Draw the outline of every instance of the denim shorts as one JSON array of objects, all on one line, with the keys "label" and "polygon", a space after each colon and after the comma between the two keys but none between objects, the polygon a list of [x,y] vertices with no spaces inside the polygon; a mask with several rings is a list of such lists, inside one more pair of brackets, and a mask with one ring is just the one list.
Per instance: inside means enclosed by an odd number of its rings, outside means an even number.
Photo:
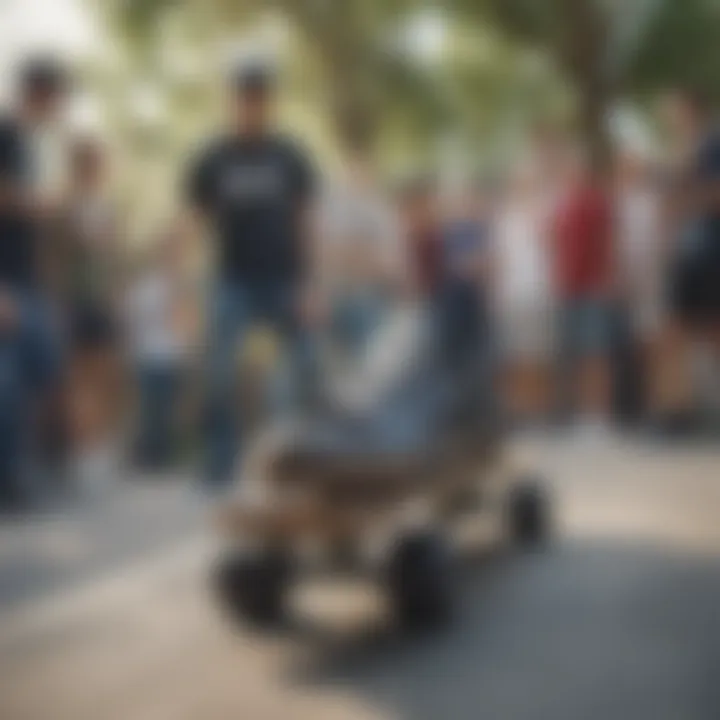
[{"label": "denim shorts", "polygon": [[559,324],[559,331],[561,350],[564,356],[581,357],[602,355],[608,353],[612,342],[613,322],[613,313],[611,305],[604,300],[593,298],[576,298],[565,302],[560,311]]},{"label": "denim shorts", "polygon": [[19,323],[9,331],[0,333],[0,342],[5,352],[12,355],[19,369],[17,381],[23,383],[27,389],[42,390],[56,381],[64,364],[65,349],[61,331],[61,323],[46,299],[37,292],[16,291],[10,290],[19,310]]}]

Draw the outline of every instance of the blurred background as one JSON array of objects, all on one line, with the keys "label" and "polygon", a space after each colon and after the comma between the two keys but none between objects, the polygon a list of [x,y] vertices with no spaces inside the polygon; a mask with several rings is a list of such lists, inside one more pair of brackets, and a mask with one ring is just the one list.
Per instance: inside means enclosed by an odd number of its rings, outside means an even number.
[{"label": "blurred background", "polygon": [[[5,718],[342,718],[717,718],[720,698],[710,676],[718,658],[717,596],[720,591],[720,130],[720,2],[707,0],[0,0],[0,717]],[[365,404],[422,354],[448,349],[457,375],[461,355],[493,380],[483,408],[500,429],[509,452],[548,480],[557,504],[557,537],[547,554],[469,562],[459,619],[444,636],[408,641],[382,629],[382,608],[363,588],[314,588],[297,603],[314,628],[298,641],[229,633],[215,614],[204,587],[213,544],[206,513],[237,475],[240,436],[225,411],[242,417],[244,459],[266,427],[288,411],[270,400],[287,359],[297,362],[294,331],[312,341],[323,390],[362,380],[339,404]],[[269,157],[293,188],[280,200],[230,202],[216,187],[226,167],[251,167],[249,191],[238,176],[234,193],[265,193],[260,165]],[[289,247],[302,238],[311,248],[290,275],[263,274]],[[426,352],[402,334],[419,312],[433,337]],[[274,249],[262,257],[232,250],[253,239]],[[274,220],[290,208],[288,225],[278,231]]]}]

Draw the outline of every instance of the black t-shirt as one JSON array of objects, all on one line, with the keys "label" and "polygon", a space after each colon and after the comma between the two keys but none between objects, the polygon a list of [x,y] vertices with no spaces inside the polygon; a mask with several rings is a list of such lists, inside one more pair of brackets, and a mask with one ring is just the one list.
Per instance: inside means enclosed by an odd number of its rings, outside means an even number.
[{"label": "black t-shirt", "polygon": [[[0,206],[0,284],[8,284],[19,287],[26,287],[33,284],[36,276],[36,240],[37,229],[33,219],[26,209]],[[0,187],[10,189],[13,193],[18,190],[23,191],[29,187],[32,177],[31,155],[25,135],[19,124],[11,118],[0,118]]]},{"label": "black t-shirt", "polygon": [[[680,258],[686,263],[699,266],[706,265],[708,261],[720,260],[720,209],[713,208],[689,213],[681,227],[680,248]],[[687,184],[691,187],[704,189],[713,184],[720,185],[720,132],[714,130],[709,132],[698,146],[681,180],[681,184]]]},{"label": "black t-shirt", "polygon": [[202,152],[191,168],[187,191],[191,202],[209,217],[218,243],[218,262],[220,274],[227,279],[243,281],[294,280],[303,272],[301,212],[313,193],[315,184],[313,171],[306,155],[289,140],[273,136],[251,140],[237,136],[218,139]]}]

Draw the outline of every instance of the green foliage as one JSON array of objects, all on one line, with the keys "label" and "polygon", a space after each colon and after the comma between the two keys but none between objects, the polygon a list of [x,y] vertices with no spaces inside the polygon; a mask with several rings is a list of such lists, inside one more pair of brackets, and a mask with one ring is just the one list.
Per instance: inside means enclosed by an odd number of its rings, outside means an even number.
[{"label": "green foliage", "polygon": [[602,41],[595,46],[597,65],[607,61],[606,53],[615,49],[614,37],[623,31],[635,12],[644,8],[647,18],[640,29],[618,78],[618,89],[628,92],[657,90],[675,83],[690,83],[711,90],[717,90],[720,70],[720,2],[716,0],[657,0],[643,3],[639,0],[618,0],[614,2],[597,0],[453,0],[445,6],[472,23],[490,23],[509,38],[525,47],[534,46],[546,52],[562,67],[572,75],[572,65],[578,60],[572,49],[573,38],[585,41],[581,24],[584,16],[590,19],[595,18],[596,31]]},{"label": "green foliage", "polygon": [[165,12],[169,10],[180,6],[185,0],[115,0],[112,9],[112,14],[115,25],[126,40],[133,42],[151,41]]},{"label": "green foliage", "polygon": [[[210,34],[238,31],[259,16],[278,13],[289,20],[295,34],[298,67],[291,68],[296,88],[312,87],[314,104],[327,114],[341,145],[371,145],[373,138],[403,133],[421,145],[443,128],[453,127],[475,136],[495,133],[514,114],[547,114],[572,91],[576,97],[581,126],[592,143],[601,144],[599,119],[614,96],[652,92],[675,83],[689,83],[718,93],[720,68],[720,0],[110,0],[114,25],[141,57],[151,52],[166,14],[180,12],[211,18]],[[429,67],[397,49],[397,32],[409,18],[431,7],[449,19],[452,51],[437,65]],[[648,9],[648,18],[623,46],[622,35],[636,10]],[[529,55],[545,59],[545,71],[530,77],[526,67]],[[488,53],[458,52],[456,48],[486,43]],[[624,52],[609,58],[619,44]]]},{"label": "green foliage", "polygon": [[715,0],[664,0],[643,43],[633,60],[624,79],[624,87],[630,91],[650,92],[676,84],[689,84],[713,94],[719,99],[720,87],[720,41],[720,4]]}]

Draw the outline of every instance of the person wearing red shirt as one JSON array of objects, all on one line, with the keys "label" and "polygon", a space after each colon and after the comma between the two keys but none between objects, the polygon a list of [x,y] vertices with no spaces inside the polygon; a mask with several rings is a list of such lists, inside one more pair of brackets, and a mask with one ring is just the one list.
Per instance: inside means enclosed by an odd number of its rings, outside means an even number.
[{"label": "person wearing red shirt", "polygon": [[612,330],[612,304],[611,299],[614,271],[613,213],[608,193],[601,187],[584,158],[576,155],[568,165],[564,191],[559,198],[554,221],[554,278],[559,303],[561,376],[565,384],[565,398],[593,424],[604,423],[609,414],[610,384],[609,350]]}]

